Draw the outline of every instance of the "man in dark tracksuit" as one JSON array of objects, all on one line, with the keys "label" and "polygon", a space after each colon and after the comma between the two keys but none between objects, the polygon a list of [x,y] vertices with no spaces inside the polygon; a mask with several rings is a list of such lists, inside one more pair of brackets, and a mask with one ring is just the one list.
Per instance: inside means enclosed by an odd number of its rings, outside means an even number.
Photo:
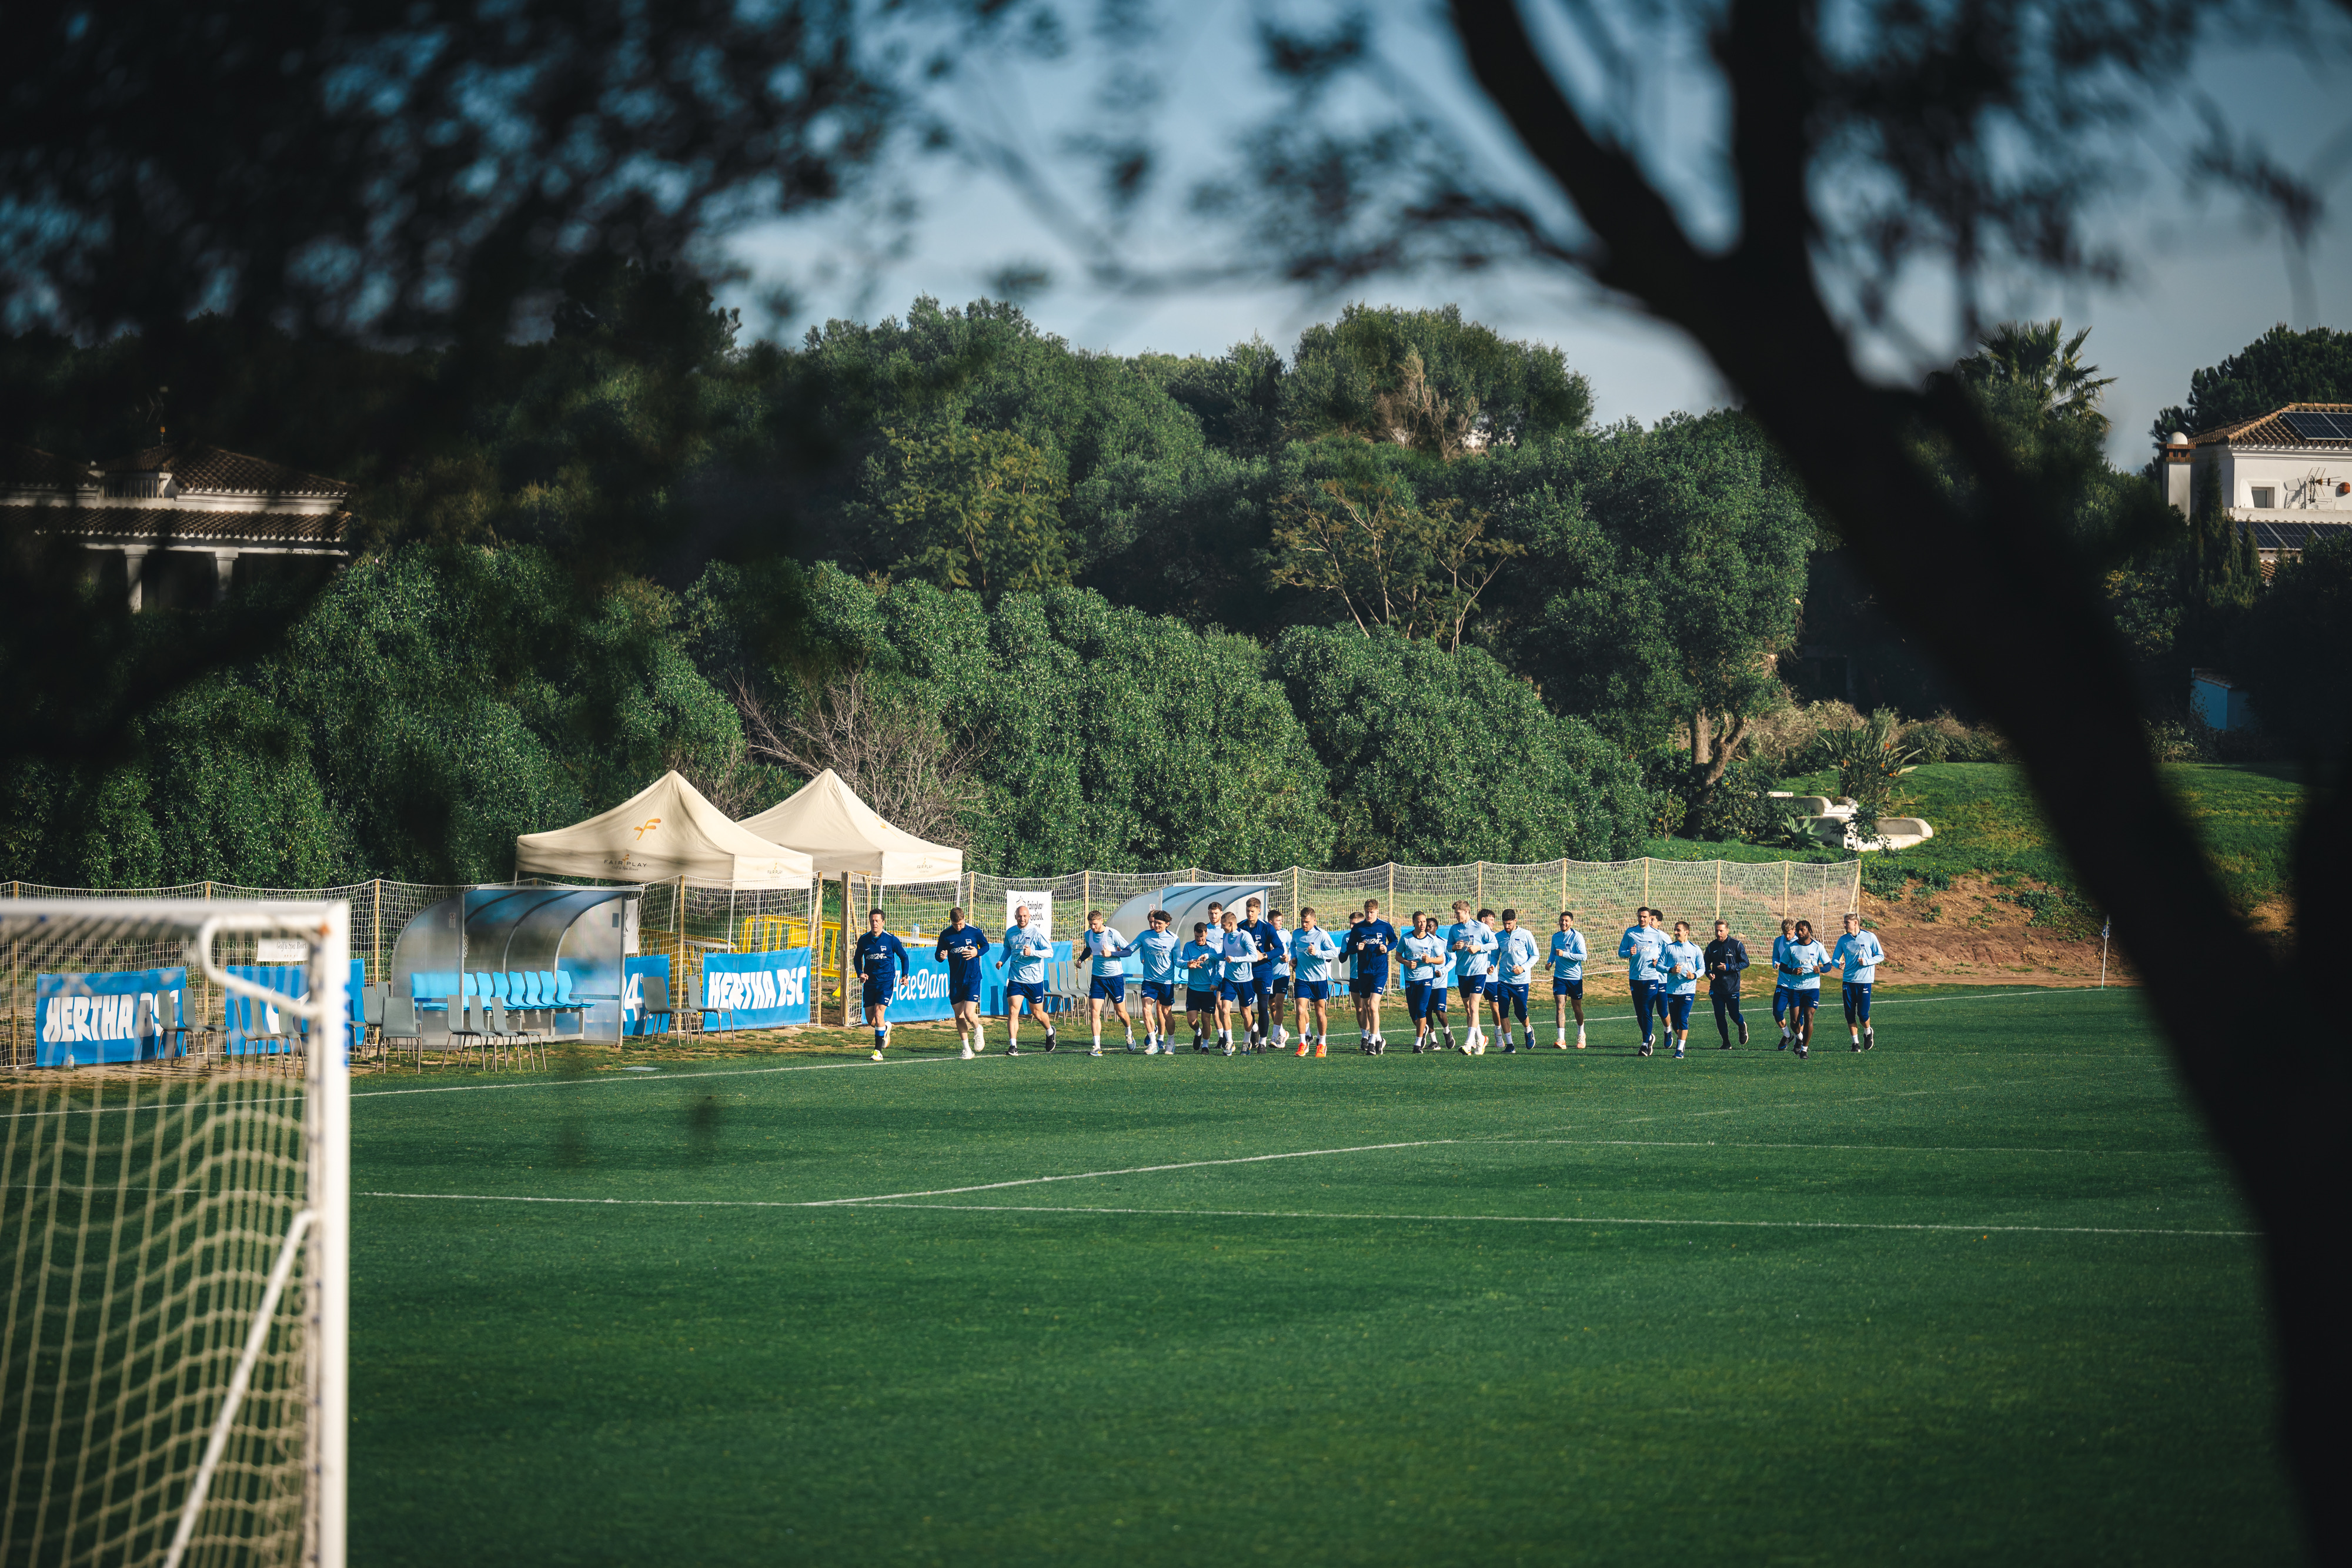
[{"label": "man in dark tracksuit", "polygon": [[1721,1050],[1732,1048],[1731,1027],[1737,1025],[1738,1044],[1748,1044],[1748,1031],[1740,1009],[1740,972],[1750,965],[1744,945],[1730,934],[1727,921],[1715,922],[1714,939],[1705,949],[1704,959],[1715,1019],[1722,1041]]}]

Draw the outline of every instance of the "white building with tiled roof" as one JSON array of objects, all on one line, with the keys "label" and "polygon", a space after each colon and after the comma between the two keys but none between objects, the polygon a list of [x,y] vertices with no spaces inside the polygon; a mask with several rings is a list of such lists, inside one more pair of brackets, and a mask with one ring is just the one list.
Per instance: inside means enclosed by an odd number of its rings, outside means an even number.
[{"label": "white building with tiled roof", "polygon": [[226,597],[241,558],[347,556],[349,485],[201,443],[183,442],[99,462],[79,462],[25,446],[0,447],[0,507],[34,531],[76,537],[91,551],[121,555],[131,609],[142,609],[152,556],[209,558],[212,600]]},{"label": "white building with tiled roof", "polygon": [[2185,516],[2192,511],[2197,489],[2209,470],[2218,474],[2220,494],[2227,517],[2251,526],[2265,569],[2297,557],[2314,538],[2352,529],[2352,403],[2299,402],[2191,436],[2175,432],[2163,452],[2168,501]]}]

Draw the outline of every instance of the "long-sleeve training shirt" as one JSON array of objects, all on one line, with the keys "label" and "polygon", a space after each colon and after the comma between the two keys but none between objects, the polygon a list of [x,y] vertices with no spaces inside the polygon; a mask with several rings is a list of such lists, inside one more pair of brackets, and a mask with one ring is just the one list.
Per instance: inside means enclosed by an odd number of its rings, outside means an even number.
[{"label": "long-sleeve training shirt", "polygon": [[1401,939],[1400,952],[1405,977],[1409,982],[1423,983],[1441,980],[1445,971],[1448,951],[1445,938],[1440,934],[1433,933],[1427,936],[1409,935]]},{"label": "long-sleeve training shirt", "polygon": [[1669,995],[1694,995],[1705,965],[1704,950],[1696,944],[1685,941],[1667,943],[1660,958],[1664,982]]},{"label": "long-sleeve training shirt", "polygon": [[859,936],[853,952],[853,966],[866,983],[878,984],[893,980],[893,967],[901,976],[911,972],[911,962],[904,944],[894,935],[887,931],[877,933],[869,931]]},{"label": "long-sleeve training shirt", "polygon": [[1514,986],[1524,986],[1530,982],[1538,950],[1534,935],[1523,927],[1515,927],[1497,934],[1496,970],[1503,983]]},{"label": "long-sleeve training shirt", "polygon": [[[1830,964],[1829,955],[1818,941],[1798,943],[1791,941],[1783,960],[1783,978],[1790,989],[1818,992],[1821,986],[1820,971]],[[1798,972],[1791,974],[1785,971],[1792,969]]]},{"label": "long-sleeve training shirt", "polygon": [[1318,927],[1301,927],[1293,934],[1291,946],[1297,981],[1301,983],[1328,982],[1331,977],[1331,966],[1340,956],[1341,950],[1338,942],[1328,930]]},{"label": "long-sleeve training shirt", "polygon": [[1293,944],[1297,934],[1293,931],[1277,927],[1273,932],[1270,942],[1275,956],[1272,971],[1273,977],[1287,978],[1293,977]]},{"label": "long-sleeve training shirt", "polygon": [[948,965],[951,980],[976,994],[982,981],[982,960],[991,948],[983,931],[976,925],[967,923],[940,932],[935,946],[935,958]]},{"label": "long-sleeve training shirt", "polygon": [[1256,941],[1247,930],[1237,929],[1223,936],[1223,952],[1225,962],[1225,978],[1234,982],[1254,981],[1255,966],[1262,956]]},{"label": "long-sleeve training shirt", "polygon": [[1785,935],[1775,937],[1772,947],[1772,958],[1776,988],[1790,988],[1793,978],[1782,967],[1788,961],[1789,951],[1794,946],[1793,937]]},{"label": "long-sleeve training shirt", "polygon": [[1178,950],[1183,945],[1175,931],[1147,929],[1121,950],[1121,956],[1131,956],[1146,983],[1171,984],[1177,977]]},{"label": "long-sleeve training shirt", "polygon": [[1122,956],[1126,950],[1125,938],[1114,928],[1107,926],[1098,933],[1090,929],[1080,933],[1077,939],[1076,956],[1082,961],[1091,958],[1093,977],[1108,979],[1123,977],[1127,971]]},{"label": "long-sleeve training shirt", "polygon": [[1179,955],[1179,969],[1188,988],[1205,991],[1214,990],[1219,981],[1222,960],[1222,940],[1220,936],[1217,946],[1196,941],[1189,941],[1183,944]]},{"label": "long-sleeve training shirt", "polygon": [[1262,918],[1256,921],[1241,924],[1238,929],[1249,935],[1257,945],[1260,955],[1254,977],[1261,982],[1270,979],[1276,972],[1283,952],[1278,931],[1270,921]]},{"label": "long-sleeve training shirt", "polygon": [[1627,928],[1620,941],[1620,956],[1629,959],[1629,981],[1656,983],[1662,977],[1661,954],[1671,939],[1668,933],[1659,927],[1636,925]]},{"label": "long-sleeve training shirt", "polygon": [[1045,979],[1045,964],[1052,955],[1054,944],[1040,929],[1025,925],[1013,925],[1004,933],[1000,967],[1005,970],[1008,983],[1018,985],[1042,984]]},{"label": "long-sleeve training shirt", "polygon": [[1490,956],[1498,945],[1494,932],[1480,922],[1459,922],[1444,932],[1448,950],[1455,953],[1459,973],[1465,977],[1479,977],[1487,974],[1490,964]]},{"label": "long-sleeve training shirt", "polygon": [[1344,945],[1345,951],[1355,958],[1357,977],[1368,979],[1382,978],[1386,975],[1390,954],[1398,946],[1398,934],[1394,926],[1385,920],[1365,920],[1351,926]]},{"label": "long-sleeve training shirt", "polygon": [[1709,942],[1705,950],[1705,961],[1709,978],[1710,995],[1737,995],[1741,988],[1740,972],[1749,966],[1750,961],[1742,942],[1738,937],[1727,937]]},{"label": "long-sleeve training shirt", "polygon": [[1875,935],[1866,930],[1841,935],[1835,951],[1835,960],[1843,965],[1843,980],[1849,985],[1870,985],[1874,983],[1875,967],[1885,960],[1885,952]]},{"label": "long-sleeve training shirt", "polygon": [[1550,958],[1554,977],[1563,981],[1581,980],[1589,951],[1581,931],[1570,929],[1553,933],[1550,941]]}]

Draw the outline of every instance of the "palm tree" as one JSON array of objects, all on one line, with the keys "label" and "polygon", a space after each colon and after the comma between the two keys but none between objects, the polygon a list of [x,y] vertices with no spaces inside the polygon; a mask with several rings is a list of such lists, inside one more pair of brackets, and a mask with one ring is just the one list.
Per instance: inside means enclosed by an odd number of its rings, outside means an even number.
[{"label": "palm tree", "polygon": [[2104,389],[2116,379],[2097,376],[2098,367],[2082,362],[2081,350],[2091,330],[2087,327],[2065,338],[2062,320],[2055,318],[2045,322],[2008,322],[1996,327],[1981,339],[1979,352],[1959,361],[1955,369],[1961,380],[1987,390],[2004,389],[2025,393],[2047,419],[2085,422],[2103,436],[2109,422],[2099,407]]}]

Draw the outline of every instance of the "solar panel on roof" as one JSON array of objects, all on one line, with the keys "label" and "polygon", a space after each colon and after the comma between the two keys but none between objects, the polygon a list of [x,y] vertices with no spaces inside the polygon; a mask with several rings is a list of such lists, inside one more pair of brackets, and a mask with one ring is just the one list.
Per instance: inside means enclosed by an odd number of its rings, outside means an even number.
[{"label": "solar panel on roof", "polygon": [[2299,436],[2308,440],[2334,440],[2352,438],[2352,433],[2339,426],[2339,416],[2326,412],[2298,410],[2284,413],[2282,417]]}]

